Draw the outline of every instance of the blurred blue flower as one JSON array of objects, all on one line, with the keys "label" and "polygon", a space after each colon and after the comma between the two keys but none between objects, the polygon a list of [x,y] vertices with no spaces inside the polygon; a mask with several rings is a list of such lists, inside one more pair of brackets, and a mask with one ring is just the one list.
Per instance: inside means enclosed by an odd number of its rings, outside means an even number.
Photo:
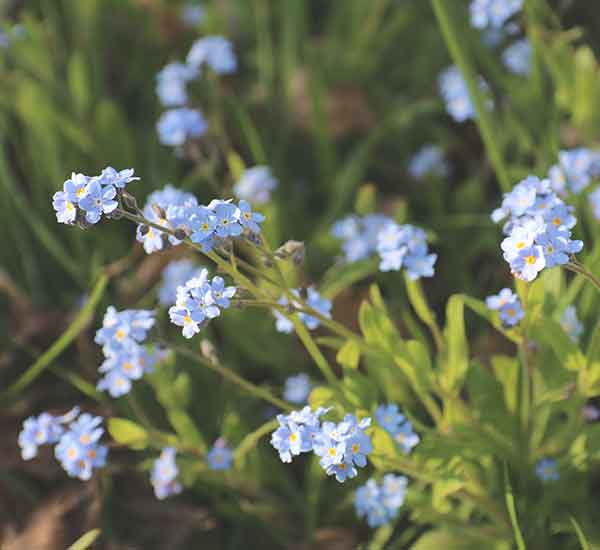
[{"label": "blurred blue flower", "polygon": [[539,478],[543,481],[555,481],[559,479],[560,475],[558,471],[558,464],[556,460],[549,458],[543,458],[537,463],[536,468],[536,473]]},{"label": "blurred blue flower", "polygon": [[225,439],[220,438],[215,441],[213,446],[207,455],[207,462],[210,469],[215,470],[225,470],[230,469],[233,461],[233,452],[227,445]]},{"label": "blurred blue flower", "polygon": [[[452,65],[441,73],[439,79],[439,84],[440,92],[446,104],[446,108],[451,117],[458,122],[464,122],[467,120],[475,118],[476,114],[474,107],[470,98],[467,86],[459,69]],[[481,80],[481,88],[486,87]]]},{"label": "blurred blue flower", "polygon": [[265,166],[256,166],[245,170],[233,189],[234,194],[240,199],[243,199],[255,205],[261,205],[270,201],[272,191],[278,186],[278,182],[273,176],[269,167]]},{"label": "blurred blue flower", "polygon": [[182,487],[177,478],[178,474],[178,470],[175,459],[176,455],[176,449],[171,447],[165,447],[162,451],[158,459],[155,460],[150,480],[153,486],[156,498],[162,500],[173,495],[178,494],[182,491]]},{"label": "blurred blue flower", "polygon": [[448,164],[445,159],[441,148],[435,145],[424,145],[411,159],[408,166],[408,173],[414,178],[419,180],[431,175],[442,177],[447,177],[449,170]]},{"label": "blurred blue flower", "polygon": [[159,140],[163,145],[175,147],[179,147],[184,145],[188,139],[198,138],[206,133],[208,126],[201,112],[197,110],[182,107],[165,111],[158,120],[157,125]]},{"label": "blurred blue flower", "polygon": [[559,163],[551,167],[549,171],[549,177],[551,181],[553,189],[562,196],[569,192],[577,194],[586,188],[590,183],[592,179],[600,174],[600,153],[586,148],[577,148],[570,150],[564,150],[559,152]]},{"label": "blurred blue flower", "polygon": [[525,314],[520,302],[517,298],[513,301],[505,304],[501,307],[499,312],[499,316],[502,322],[508,327],[512,327],[516,325],[523,318]]},{"label": "blurred blue flower", "polygon": [[183,7],[181,15],[181,19],[184,24],[188,26],[193,27],[198,25],[202,22],[205,17],[205,8],[200,4],[196,4],[191,2],[187,2]]},{"label": "blurred blue flower", "polygon": [[498,295],[494,295],[486,297],[486,304],[489,309],[495,310],[499,310],[505,305],[514,301],[519,300],[517,296],[511,289],[507,288],[502,288]]},{"label": "blurred blue flower", "polygon": [[79,413],[79,409],[76,407],[64,415],[58,416],[54,416],[48,413],[44,412],[37,417],[29,417],[23,423],[23,427],[18,437],[18,443],[21,450],[21,455],[24,460],[29,460],[38,455],[38,446],[57,443],[65,430],[63,425],[73,420]]},{"label": "blurred blue flower", "polygon": [[589,194],[589,200],[592,210],[595,219],[600,220],[600,187],[599,187]]},{"label": "blurred blue flower", "polygon": [[302,404],[306,402],[310,393],[312,385],[311,386],[310,378],[304,372],[297,375],[286,378],[283,395],[286,400],[292,403],[298,404]]},{"label": "blurred blue flower", "polygon": [[502,27],[508,19],[522,9],[523,0],[472,0],[470,7],[471,24],[476,28],[483,29],[487,27],[498,28]]},{"label": "blurred blue flower", "polygon": [[354,502],[357,515],[360,518],[366,517],[370,527],[379,527],[388,523],[396,517],[400,508],[404,503],[408,481],[406,477],[392,474],[387,474],[383,477],[383,481],[380,485],[374,478],[369,479],[365,485],[357,489]]},{"label": "blurred blue flower", "polygon": [[194,70],[199,72],[203,64],[207,65],[218,74],[229,74],[235,72],[237,65],[236,57],[231,42],[221,36],[207,36],[196,41],[193,45],[187,57],[187,64]]},{"label": "blurred blue flower", "polygon": [[201,268],[188,259],[171,261],[165,268],[162,273],[162,282],[158,294],[159,302],[162,306],[167,307],[176,303],[176,293],[177,287],[184,285],[189,280],[199,275]]},{"label": "blurred blue flower", "polygon": [[386,405],[382,404],[378,406],[375,412],[375,418],[380,426],[393,436],[399,433],[401,425],[406,421],[406,417],[400,413],[399,408],[397,404],[392,403]]},{"label": "blurred blue flower", "polygon": [[515,42],[507,48],[502,55],[502,59],[507,68],[514,73],[523,76],[528,75],[531,69],[532,48],[528,39],[522,39]]},{"label": "blurred blue flower", "polygon": [[578,318],[575,306],[569,305],[565,310],[561,318],[560,323],[565,331],[574,342],[577,342],[583,333],[584,327]]},{"label": "blurred blue flower", "polygon": [[178,62],[172,62],[165,66],[156,76],[156,91],[161,103],[165,107],[176,107],[185,105],[188,101],[187,83],[197,76],[195,71],[185,64]]}]

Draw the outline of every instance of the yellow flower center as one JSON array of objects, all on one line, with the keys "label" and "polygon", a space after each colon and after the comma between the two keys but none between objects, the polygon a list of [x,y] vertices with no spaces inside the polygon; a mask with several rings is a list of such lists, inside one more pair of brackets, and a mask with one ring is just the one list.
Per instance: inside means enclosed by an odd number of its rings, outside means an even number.
[{"label": "yellow flower center", "polygon": [[77,197],[80,198],[85,194],[85,187],[81,187],[76,193]]},{"label": "yellow flower center", "polygon": [[295,433],[291,433],[289,437],[289,439],[291,442],[295,442],[298,438],[297,434]]},{"label": "yellow flower center", "polygon": [[532,265],[536,263],[537,259],[537,257],[532,255],[526,257],[526,262],[528,265]]},{"label": "yellow flower center", "polygon": [[561,218],[557,217],[555,219],[554,217],[553,223],[555,226],[559,226],[563,223],[562,222]]},{"label": "yellow flower center", "polygon": [[128,362],[125,362],[123,365],[123,370],[126,372],[132,371],[133,367],[132,363]]},{"label": "yellow flower center", "polygon": [[355,454],[359,452],[360,448],[360,444],[356,443],[354,443],[351,448],[352,452],[353,453]]},{"label": "yellow flower center", "polygon": [[121,342],[125,339],[126,335],[126,333],[124,330],[120,329],[116,332],[115,336],[118,341]]},{"label": "yellow flower center", "polygon": [[524,241],[523,241],[516,243],[516,248],[520,250],[521,249],[525,248],[526,244]]},{"label": "yellow flower center", "polygon": [[89,442],[90,444],[91,439],[89,435],[90,434],[84,434],[80,436],[80,442],[85,445],[87,445]]},{"label": "yellow flower center", "polygon": [[328,451],[329,456],[333,456],[332,457],[337,455],[337,452],[335,448],[334,447],[330,447]]},{"label": "yellow flower center", "polygon": [[66,205],[66,209],[70,211],[74,210],[74,206],[71,202],[67,202]]}]

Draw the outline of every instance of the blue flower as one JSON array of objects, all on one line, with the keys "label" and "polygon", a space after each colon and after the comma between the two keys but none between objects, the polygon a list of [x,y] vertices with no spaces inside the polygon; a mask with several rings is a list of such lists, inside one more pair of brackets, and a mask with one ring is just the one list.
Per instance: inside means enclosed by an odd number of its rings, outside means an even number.
[{"label": "blue flower", "polygon": [[[331,314],[332,302],[329,300],[322,297],[315,288],[311,286],[306,289],[307,295],[306,302],[308,306],[319,313],[324,317],[331,318]],[[318,318],[305,313],[299,313],[300,318],[309,330],[313,330],[319,327],[321,322]]]},{"label": "blue flower", "polygon": [[561,318],[560,324],[565,331],[574,342],[578,341],[584,330],[583,324],[579,320],[577,316],[577,311],[574,305],[569,305],[565,310]]},{"label": "blue flower", "polygon": [[164,269],[162,275],[162,283],[158,293],[159,303],[163,306],[167,307],[176,303],[176,291],[178,287],[184,285],[189,280],[199,275],[201,269],[190,260],[186,259],[171,261]]},{"label": "blue flower", "polygon": [[68,431],[63,434],[55,448],[55,455],[69,476],[78,478],[82,480],[87,480],[91,478],[94,469],[100,468],[105,465],[108,451],[107,447],[98,443],[104,431],[101,425],[103,418],[84,413],[77,420],[70,424]]},{"label": "blue flower", "polygon": [[499,316],[501,320],[506,326],[511,327],[515,326],[525,315],[524,311],[519,300],[515,299],[514,301],[504,304],[500,309]]},{"label": "blue flower", "polygon": [[378,235],[381,230],[394,221],[390,218],[380,214],[371,214],[361,218],[354,216],[350,216],[336,222],[333,226],[331,231],[333,236],[338,239],[343,241],[342,248],[347,262],[355,262],[366,258],[376,251],[378,242]]},{"label": "blue flower", "polygon": [[126,169],[119,171],[116,170],[110,166],[107,166],[101,173],[99,177],[100,183],[105,186],[113,186],[118,189],[123,189],[131,182],[140,180],[139,177],[134,176],[134,169]]},{"label": "blue flower", "polygon": [[87,186],[83,197],[79,201],[79,207],[86,212],[85,217],[89,223],[94,224],[98,222],[103,214],[111,214],[118,206],[118,202],[114,200],[116,193],[115,187],[111,185],[102,186],[100,180],[95,178],[90,181]]},{"label": "blue flower", "polygon": [[77,173],[73,173],[70,179],[66,180],[63,185],[63,190],[67,195],[68,200],[75,205],[79,203],[80,199],[84,197],[87,191],[87,186],[92,178],[83,174]]},{"label": "blue flower", "polygon": [[435,273],[434,266],[437,259],[437,254],[431,254],[423,256],[416,256],[410,255],[406,257],[405,266],[408,277],[413,280],[416,280],[422,277],[433,277]]},{"label": "blue flower", "polygon": [[165,66],[156,76],[157,83],[156,88],[156,92],[161,102],[164,107],[176,107],[185,105],[188,100],[187,87],[187,83],[196,76],[196,72],[187,65],[179,62],[174,62]]},{"label": "blue flower", "polygon": [[486,298],[486,303],[488,308],[494,310],[499,310],[505,305],[513,302],[518,299],[517,295],[509,288],[503,288],[497,295],[493,295]]},{"label": "blue flower", "polygon": [[157,129],[160,141],[163,145],[175,147],[180,147],[184,145],[187,140],[200,137],[204,135],[208,129],[208,125],[201,112],[197,110],[182,107],[166,111],[162,114],[157,123]]},{"label": "blue flower", "polygon": [[430,175],[445,177],[448,175],[449,169],[448,165],[444,158],[441,148],[435,145],[424,145],[411,159],[408,166],[408,173],[415,179],[420,180]]},{"label": "blue flower", "polygon": [[145,310],[126,310],[119,312],[112,306],[108,306],[103,322],[103,327],[96,332],[95,342],[103,346],[104,353],[107,355],[125,350],[137,349],[138,345],[146,339],[148,331],[153,327],[155,323],[154,312]]},{"label": "blue flower", "polygon": [[600,163],[600,155],[595,151],[584,148],[578,148],[570,150],[564,150],[559,152],[559,163],[550,168],[549,175],[554,190],[561,195],[565,195],[567,190],[575,194],[579,193],[588,186],[593,178],[599,175]]},{"label": "blue flower", "polygon": [[265,166],[256,166],[245,170],[238,182],[234,186],[233,191],[237,198],[246,200],[255,205],[261,205],[270,201],[271,197],[271,192],[278,186],[278,182],[273,176],[269,167]]},{"label": "blue flower", "polygon": [[199,206],[194,210],[194,214],[191,218],[191,228],[192,232],[190,238],[195,244],[201,244],[205,247],[205,251],[209,251],[212,246],[212,242],[217,226],[217,218],[211,209],[203,206]]},{"label": "blue flower", "polygon": [[236,294],[236,288],[232,286],[226,287],[223,277],[215,276],[210,283],[210,287],[206,294],[205,300],[208,305],[216,305],[221,308],[226,309],[230,307],[230,299]]},{"label": "blue flower", "polygon": [[57,443],[64,432],[63,425],[69,422],[78,415],[79,409],[75,408],[64,415],[56,417],[45,412],[36,417],[29,417],[23,423],[23,428],[19,434],[18,439],[18,443],[21,450],[21,455],[24,460],[29,460],[38,455],[38,446]]},{"label": "blue flower", "polygon": [[543,252],[546,264],[546,267],[550,268],[557,265],[563,265],[569,262],[568,251],[568,234],[555,229],[551,226],[545,232],[538,235],[535,240],[536,244],[542,247]]},{"label": "blue flower", "polygon": [[216,218],[216,234],[221,238],[235,237],[241,235],[243,230],[239,221],[239,210],[237,206],[231,203],[223,201],[219,201],[214,208],[214,214]]},{"label": "blue flower", "polygon": [[543,458],[537,463],[536,468],[536,473],[539,478],[543,481],[557,481],[560,477],[558,470],[558,464],[556,460],[549,458]]},{"label": "blue flower", "polygon": [[[470,98],[467,86],[459,69],[452,65],[440,74],[439,83],[440,92],[446,104],[446,108],[451,117],[458,122],[464,122],[467,120],[475,118],[476,114],[474,107]],[[485,89],[485,84],[481,80],[480,87]]]},{"label": "blue flower", "polygon": [[366,516],[369,527],[378,527],[386,524],[397,516],[399,510],[404,503],[408,481],[406,477],[392,474],[385,474],[382,484],[378,484],[375,479],[369,479],[367,483],[356,491],[354,503],[358,518],[362,518]]},{"label": "blue flower", "polygon": [[230,42],[221,36],[207,36],[196,41],[193,45],[187,57],[187,64],[196,71],[200,71],[201,67],[205,64],[218,74],[229,74],[235,72],[237,65],[236,57]]},{"label": "blue flower", "polygon": [[225,470],[230,469],[233,461],[233,452],[227,445],[224,439],[220,438],[219,437],[207,455],[207,462],[210,469],[215,470]]},{"label": "blue flower", "polygon": [[488,27],[499,29],[506,23],[508,19],[522,9],[523,0],[472,0],[470,7],[471,24],[476,28],[483,29]]},{"label": "blue flower", "polygon": [[502,59],[507,68],[514,73],[523,76],[529,75],[531,68],[532,47],[528,39],[521,39],[512,44],[503,52]]},{"label": "blue flower", "polygon": [[58,191],[53,196],[53,200],[52,204],[55,211],[58,223],[71,224],[75,222],[77,215],[77,209],[74,203],[70,201],[66,192]]},{"label": "blue flower", "polygon": [[384,405],[382,404],[377,407],[375,414],[376,419],[380,426],[393,436],[399,433],[401,425],[406,421],[406,417],[399,412],[399,408],[397,404],[390,404]]},{"label": "blue flower", "polygon": [[260,228],[259,224],[263,222],[265,218],[262,214],[258,213],[252,212],[250,204],[245,200],[240,200],[239,205],[239,222],[243,227],[248,229],[252,233],[256,234],[260,233]]},{"label": "blue flower", "polygon": [[311,383],[309,378],[305,373],[301,373],[295,376],[288,377],[285,383],[283,395],[286,400],[292,403],[299,404],[305,403],[307,400],[311,390]]},{"label": "blue flower", "polygon": [[415,433],[412,425],[408,420],[401,425],[399,430],[393,437],[396,443],[398,444],[405,454],[409,454],[412,450],[420,441],[419,435]]},{"label": "blue flower", "polygon": [[510,263],[511,270],[516,276],[528,282],[530,282],[534,280],[539,272],[546,267],[546,263],[542,248],[540,246],[534,245],[522,249],[519,253]]},{"label": "blue flower", "polygon": [[588,198],[595,219],[600,221],[600,186],[594,190],[594,191],[590,193]]},{"label": "blue flower", "polygon": [[272,433],[271,440],[271,444],[278,452],[281,460],[285,463],[291,462],[293,456],[312,451],[314,443],[320,432],[320,417],[330,409],[319,408],[313,413],[310,407],[306,406],[300,411],[293,411],[288,415],[278,415],[277,419],[279,423],[279,427]]},{"label": "blue flower", "polygon": [[162,500],[173,495],[178,494],[182,491],[182,487],[177,478],[178,474],[178,470],[175,459],[176,455],[176,449],[171,447],[165,447],[162,451],[158,459],[155,460],[151,476],[151,482],[153,486],[156,498]]},{"label": "blue flower", "polygon": [[183,6],[181,17],[182,22],[186,25],[192,27],[199,25],[205,17],[205,9],[202,5],[189,2]]}]

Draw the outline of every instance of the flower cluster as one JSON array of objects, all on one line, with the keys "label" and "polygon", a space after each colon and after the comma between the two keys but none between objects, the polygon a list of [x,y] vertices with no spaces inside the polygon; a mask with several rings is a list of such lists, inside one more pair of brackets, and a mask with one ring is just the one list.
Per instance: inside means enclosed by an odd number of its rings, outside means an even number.
[{"label": "flower cluster", "polygon": [[[439,77],[439,86],[440,92],[446,104],[447,113],[457,122],[463,122],[475,118],[476,114],[475,109],[470,97],[467,85],[459,69],[455,66],[451,66],[442,72]],[[488,87],[481,78],[479,84],[482,89],[486,89]]]},{"label": "flower cluster", "polygon": [[213,470],[226,470],[230,469],[233,461],[233,453],[223,438],[218,438],[206,456],[208,467]]},{"label": "flower cluster", "polygon": [[470,7],[471,24],[476,28],[482,29],[489,27],[499,29],[506,23],[508,19],[522,9],[523,0],[472,0]]},{"label": "flower cluster", "polygon": [[139,379],[145,374],[152,371],[155,364],[164,358],[164,352],[160,350],[149,349],[142,345],[146,339],[148,331],[155,325],[154,312],[143,310],[126,310],[119,312],[111,305],[105,314],[102,328],[98,330],[95,339],[96,343],[102,346],[105,359],[99,369],[104,375],[97,384],[97,390],[108,391],[112,397],[118,397],[128,393],[131,389],[132,381]]},{"label": "flower cluster", "polygon": [[295,404],[302,404],[306,402],[310,393],[312,385],[308,376],[308,375],[301,373],[297,375],[289,377],[285,382],[283,396],[288,401]]},{"label": "flower cluster", "polygon": [[[319,313],[326,318],[331,318],[331,311],[332,305],[331,301],[320,296],[317,290],[313,286],[306,288],[306,305]],[[276,320],[276,331],[289,334],[295,329],[292,321],[278,310],[274,309],[272,311]],[[297,315],[309,330],[314,330],[319,327],[321,322],[319,318],[304,312],[301,312]],[[300,308],[301,304],[295,301],[290,304],[287,297],[284,295],[277,301],[281,306],[295,308]],[[290,292],[297,297],[301,297],[301,291],[298,289],[294,289]]]},{"label": "flower cluster", "polygon": [[159,303],[164,307],[168,307],[176,303],[176,292],[178,287],[184,285],[189,280],[200,275],[201,269],[190,260],[186,259],[171,261],[164,269],[162,275],[162,282],[158,292]]},{"label": "flower cluster", "polygon": [[568,192],[577,194],[586,188],[594,177],[600,175],[600,154],[587,148],[578,148],[570,150],[564,150],[559,152],[559,163],[551,167],[548,174],[553,190],[563,197]]},{"label": "flower cluster", "polygon": [[362,260],[367,258],[376,252],[378,243],[377,238],[379,231],[387,224],[394,220],[382,214],[370,214],[362,217],[351,215],[337,221],[333,226],[331,232],[335,238],[342,241],[342,248],[345,260],[350,263]]},{"label": "flower cluster", "polygon": [[394,404],[382,405],[378,406],[375,412],[375,417],[379,425],[391,435],[396,442],[401,448],[405,454],[409,454],[412,450],[420,441],[420,437],[414,432],[412,424],[407,420],[405,416],[400,413],[398,405]]},{"label": "flower cluster", "polygon": [[532,48],[528,39],[520,39],[512,44],[503,52],[502,57],[503,62],[510,71],[521,76],[525,76],[529,74],[531,67]]},{"label": "flower cluster", "polygon": [[202,269],[197,277],[192,278],[183,285],[178,287],[176,293],[176,304],[169,309],[170,319],[172,323],[183,328],[182,333],[184,337],[189,338],[200,332],[201,328],[211,319],[218,317],[222,309],[227,309],[230,305],[230,300],[236,293],[236,287],[226,287],[223,279],[217,275],[209,282],[207,269]]},{"label": "flower cluster", "polygon": [[69,476],[85,480],[90,479],[94,470],[105,465],[108,450],[106,446],[101,445],[99,441],[104,431],[101,426],[102,418],[85,413],[79,415],[80,409],[76,407],[64,415],[56,417],[47,413],[43,413],[39,416],[26,419],[23,424],[23,428],[18,437],[18,441],[23,459],[28,460],[36,456],[40,445],[56,444],[54,450],[55,456]]},{"label": "flower cluster", "polygon": [[165,145],[175,147],[182,147],[188,139],[199,138],[206,132],[208,126],[202,113],[198,110],[187,107],[188,99],[187,87],[189,82],[198,78],[204,65],[209,67],[218,74],[228,74],[236,71],[237,61],[231,43],[221,36],[208,36],[195,41],[187,57],[186,63],[176,62],[169,63],[157,75],[157,94],[163,106],[170,109],[162,114],[157,123],[157,129],[160,142]]},{"label": "flower cluster", "polygon": [[550,180],[541,180],[535,176],[531,176],[516,185],[510,193],[505,194],[501,207],[493,212],[492,218],[496,223],[509,215],[509,220],[503,228],[506,237],[501,244],[504,258],[509,264],[514,275],[526,281],[533,281],[541,270],[558,265],[563,265],[569,262],[569,255],[580,252],[584,242],[571,239],[571,229],[576,225],[576,218],[572,215],[573,208],[566,205],[552,189]]},{"label": "flower cluster", "polygon": [[177,481],[178,470],[175,459],[176,455],[176,449],[171,447],[165,447],[162,451],[159,457],[154,463],[153,469],[151,475],[151,482],[154,489],[155,495],[158,499],[162,500],[171,495],[178,494],[182,491],[182,485]]},{"label": "flower cluster", "polygon": [[398,271],[404,267],[410,279],[414,280],[424,277],[432,277],[434,273],[434,265],[437,259],[437,254],[428,254],[428,247],[426,234],[422,229],[409,225],[400,225],[394,222],[388,222],[379,232],[377,236],[377,251],[380,257],[379,269],[384,272],[391,271]]},{"label": "flower cluster", "polygon": [[366,517],[370,527],[378,527],[388,523],[396,517],[405,499],[407,485],[408,481],[406,477],[392,474],[385,474],[380,485],[375,479],[369,479],[367,483],[356,491],[354,504],[358,517],[361,518]]},{"label": "flower cluster", "polygon": [[574,342],[577,342],[583,333],[584,329],[583,325],[580,321],[577,316],[577,312],[575,306],[569,305],[565,310],[561,318],[560,324],[565,331]]},{"label": "flower cluster", "polygon": [[445,161],[443,153],[439,146],[432,145],[424,145],[411,159],[408,166],[408,171],[411,176],[419,181],[429,175],[444,177],[448,175],[449,169],[447,162]]},{"label": "flower cluster", "polygon": [[508,327],[512,327],[519,323],[525,314],[518,297],[513,291],[507,288],[503,288],[498,295],[490,296],[486,298],[486,303],[489,309],[499,311],[499,316],[504,325]]},{"label": "flower cluster", "polygon": [[367,456],[372,452],[372,442],[364,430],[370,425],[371,419],[366,417],[359,422],[353,414],[347,414],[341,423],[325,422],[321,424],[320,417],[330,409],[319,408],[313,413],[308,405],[300,411],[293,411],[288,415],[278,415],[279,428],[272,434],[271,444],[277,450],[282,462],[291,463],[293,456],[313,451],[320,459],[320,465],[328,475],[334,475],[339,482],[343,482],[348,478],[354,478],[357,474],[357,467],[364,467],[367,463]]},{"label": "flower cluster", "polygon": [[[183,237],[189,236],[193,243],[200,244],[204,252],[209,252],[215,245],[224,243],[227,239],[260,232],[260,225],[264,220],[264,216],[251,210],[249,202],[241,200],[238,207],[230,201],[214,200],[207,206],[199,205],[195,197],[191,194],[167,185],[164,189],[150,194],[143,210],[144,217],[152,223],[163,227],[171,232],[180,231]],[[138,226],[136,236],[138,241],[142,243],[146,252],[151,253],[162,249],[168,244],[175,246],[182,242],[176,235],[168,235],[155,227],[142,224]]]},{"label": "flower cluster", "polygon": [[536,465],[536,473],[539,478],[543,481],[557,481],[560,477],[558,470],[558,465],[556,460],[549,458],[542,458]]},{"label": "flower cluster", "polygon": [[271,193],[278,185],[278,181],[274,177],[269,167],[265,166],[255,166],[244,171],[238,182],[234,186],[233,191],[236,197],[257,205],[261,205],[270,201]]},{"label": "flower cluster", "polygon": [[118,171],[111,167],[107,167],[97,176],[92,177],[81,174],[73,173],[70,179],[66,180],[63,185],[63,190],[56,192],[53,196],[53,205],[58,223],[71,224],[78,223],[82,228],[98,223],[103,215],[110,215],[118,208],[120,195],[128,183],[140,179],[134,176],[134,169]]}]

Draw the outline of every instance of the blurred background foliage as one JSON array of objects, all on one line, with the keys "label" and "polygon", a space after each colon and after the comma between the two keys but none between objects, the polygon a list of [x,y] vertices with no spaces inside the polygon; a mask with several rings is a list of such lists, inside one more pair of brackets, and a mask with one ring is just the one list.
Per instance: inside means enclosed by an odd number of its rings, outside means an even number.
[{"label": "blurred background foliage", "polygon": [[[111,303],[124,307],[151,307],[160,271],[174,254],[145,257],[133,240],[133,228],[127,223],[105,223],[101,230],[79,231],[56,224],[50,198],[72,171],[94,174],[105,166],[134,167],[143,180],[135,186],[138,200],[169,182],[197,194],[202,201],[231,193],[224,166],[269,164],[280,183],[269,211],[269,237],[274,245],[289,238],[306,241],[308,253],[302,283],[333,282],[343,275],[350,281],[333,290],[335,317],[355,327],[358,307],[368,288],[365,281],[349,289],[354,276],[333,265],[340,249],[328,232],[333,222],[348,211],[381,211],[428,229],[439,257],[436,277],[423,285],[435,311],[442,313],[447,296],[460,291],[480,298],[508,283],[510,277],[498,253],[498,233],[488,214],[500,201],[501,188],[474,123],[457,125],[447,116],[437,88],[437,76],[451,61],[429,2],[413,0],[218,0],[203,2],[208,14],[198,27],[188,27],[181,19],[182,2],[159,0],[3,0],[0,5],[4,31],[19,23],[22,34],[0,53],[0,217],[4,234],[0,251],[0,387],[7,387],[65,330],[107,264],[125,261],[99,298],[98,313]],[[146,480],[132,476],[133,461],[124,453],[120,464],[90,487],[74,489],[59,471],[19,462],[15,443],[20,419],[39,410],[87,400],[100,411],[138,418],[130,403],[110,402],[93,390],[100,355],[91,337],[99,322],[97,314],[89,327],[27,390],[6,399],[0,455],[0,523],[8,529],[52,529],[31,512],[44,503],[46,513],[78,518],[78,525],[96,526],[99,516],[108,548],[184,548],[189,537],[208,548],[300,548],[304,532],[318,527],[315,544],[323,548],[351,548],[366,538],[367,529],[352,519],[351,502],[334,483],[319,493],[320,477],[301,485],[302,471],[282,465],[270,450],[249,456],[245,477],[232,473],[225,484],[191,464],[185,475],[205,479],[175,505],[154,504]],[[599,9],[589,0],[526,1],[525,29],[534,46],[534,67],[529,79],[509,74],[468,23],[467,2],[452,0],[452,14],[461,30],[460,40],[472,66],[487,80],[495,104],[490,127],[511,183],[530,173],[544,174],[563,148],[597,143],[600,124]],[[167,62],[184,57],[195,37],[219,33],[232,40],[241,65],[237,74],[222,81],[197,84],[201,110],[218,125],[229,152],[212,163],[180,159],[157,141],[155,124],[161,110],[155,94],[155,75]],[[151,386],[135,388],[136,398],[154,425],[189,435],[192,418],[202,432],[190,437],[210,442],[222,433],[237,442],[264,422],[270,411],[212,375],[179,361],[155,374]],[[232,312],[209,332],[221,359],[248,379],[277,388],[287,376],[306,369],[307,357],[288,337],[274,333],[272,320],[255,311]],[[416,181],[407,172],[408,159],[426,142],[441,146],[451,167],[449,177]],[[405,289],[389,275],[381,277],[390,312],[406,300]],[[584,289],[580,316],[593,319],[599,303],[593,289]],[[473,346],[482,357],[510,345],[489,335]],[[597,225],[589,215],[581,224],[587,248],[594,250]],[[68,527],[54,535],[61,541],[82,532]],[[484,326],[473,317],[468,330],[476,338]],[[411,528],[395,547],[400,548],[417,533]]]}]

